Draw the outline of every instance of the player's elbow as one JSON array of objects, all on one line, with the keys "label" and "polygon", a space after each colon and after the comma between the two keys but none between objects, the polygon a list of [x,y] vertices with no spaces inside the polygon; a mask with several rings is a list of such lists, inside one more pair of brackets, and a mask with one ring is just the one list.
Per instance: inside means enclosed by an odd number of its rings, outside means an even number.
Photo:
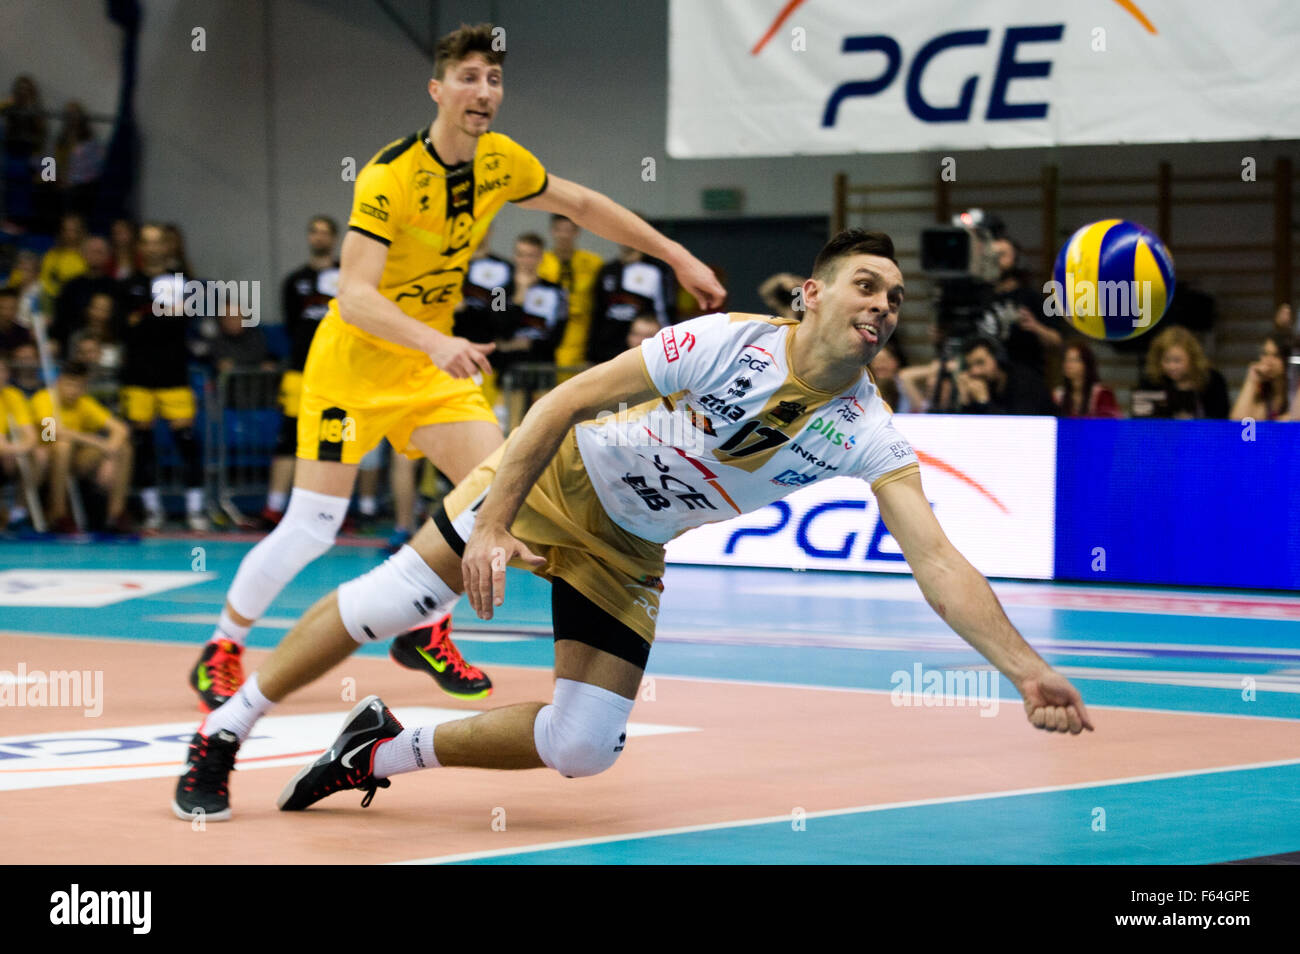
[{"label": "player's elbow", "polygon": [[347,280],[341,277],[336,299],[339,316],[345,323],[356,324],[355,317],[364,306],[367,296],[368,288],[364,283],[355,279]]}]

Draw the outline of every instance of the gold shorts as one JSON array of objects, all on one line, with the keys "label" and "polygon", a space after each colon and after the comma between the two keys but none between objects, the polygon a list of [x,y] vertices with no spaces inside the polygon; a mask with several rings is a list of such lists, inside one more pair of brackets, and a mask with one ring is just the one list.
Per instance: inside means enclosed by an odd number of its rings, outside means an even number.
[{"label": "gold shorts", "polygon": [[194,419],[196,412],[196,402],[193,390],[189,387],[155,389],[128,385],[121,388],[120,396],[124,415],[129,422],[148,424],[159,416],[168,421]]},{"label": "gold shorts", "polygon": [[383,349],[346,331],[332,314],[323,320],[315,335],[301,379],[301,394],[298,409],[298,458],[356,464],[385,437],[410,460],[424,456],[409,444],[412,431],[430,424],[476,421],[498,422],[477,384],[470,379],[456,379],[437,368],[428,358],[406,349]]},{"label": "gold shorts", "polygon": [[[653,643],[665,564],[663,545],[642,539],[617,526],[608,516],[594,491],[579,452],[574,431],[570,430],[556,455],[528,495],[511,528],[511,533],[547,563],[535,573],[545,578],[559,577],[646,640]],[[461,539],[467,539],[472,528],[474,507],[488,491],[508,441],[464,479],[443,501],[446,516]]]}]

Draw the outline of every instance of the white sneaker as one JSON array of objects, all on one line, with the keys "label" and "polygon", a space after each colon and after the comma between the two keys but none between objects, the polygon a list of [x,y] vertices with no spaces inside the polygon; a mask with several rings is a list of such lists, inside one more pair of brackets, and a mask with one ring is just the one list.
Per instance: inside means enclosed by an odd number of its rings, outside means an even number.
[{"label": "white sneaker", "polygon": [[142,530],[147,533],[155,533],[161,531],[164,524],[164,517],[162,512],[147,512],[142,526]]},{"label": "white sneaker", "polygon": [[198,513],[190,513],[187,517],[187,523],[190,530],[196,532],[206,532],[211,529],[211,525],[207,516],[200,512]]}]

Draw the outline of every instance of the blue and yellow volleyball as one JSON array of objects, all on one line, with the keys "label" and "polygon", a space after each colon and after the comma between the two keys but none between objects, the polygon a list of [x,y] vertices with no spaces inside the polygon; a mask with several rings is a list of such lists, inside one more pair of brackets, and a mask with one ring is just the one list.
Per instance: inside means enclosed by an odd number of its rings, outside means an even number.
[{"label": "blue and yellow volleyball", "polygon": [[1059,314],[1077,330],[1093,339],[1117,341],[1136,337],[1154,328],[1172,301],[1175,287],[1174,259],[1165,245],[1153,231],[1139,224],[1121,219],[1107,219],[1083,226],[1074,233],[1060,251],[1055,262],[1052,293]]}]

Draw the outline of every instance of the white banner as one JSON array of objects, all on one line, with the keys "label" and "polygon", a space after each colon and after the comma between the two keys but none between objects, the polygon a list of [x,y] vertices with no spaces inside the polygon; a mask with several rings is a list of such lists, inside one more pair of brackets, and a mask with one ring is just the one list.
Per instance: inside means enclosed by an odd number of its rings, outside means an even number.
[{"label": "white banner", "polygon": [[897,152],[931,149],[1300,138],[1300,71],[1293,62],[1300,35],[1300,4],[1293,0],[1238,0],[1229,4],[1205,0],[914,0],[670,0],[667,152],[677,158]]},{"label": "white banner", "polygon": [[[1055,418],[896,415],[893,422],[912,444],[921,462],[923,488],[941,525],[958,550],[985,576],[1048,580],[1053,577],[1056,470],[1056,422]],[[778,503],[746,515],[694,529],[667,544],[669,562],[909,573],[898,544],[886,530],[867,482],[853,478],[836,478],[801,489]]]}]

